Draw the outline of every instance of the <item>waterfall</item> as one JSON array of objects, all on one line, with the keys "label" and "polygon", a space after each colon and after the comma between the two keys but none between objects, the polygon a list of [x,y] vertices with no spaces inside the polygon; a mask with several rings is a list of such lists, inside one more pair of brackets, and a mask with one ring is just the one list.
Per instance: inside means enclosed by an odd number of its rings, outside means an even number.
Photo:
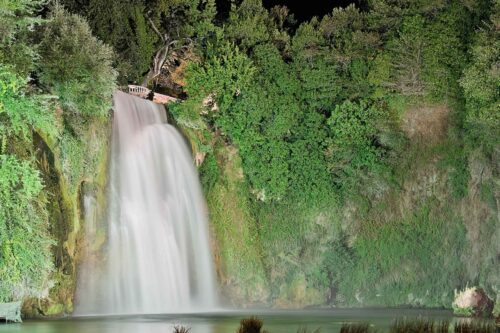
[{"label": "waterfall", "polygon": [[206,208],[191,154],[184,139],[173,126],[167,124],[163,106],[120,92],[114,94],[114,115],[109,187],[108,239],[101,267],[84,264],[80,270],[76,314],[123,314],[174,313],[192,311],[202,311],[212,309],[216,302],[214,270],[210,251]]}]

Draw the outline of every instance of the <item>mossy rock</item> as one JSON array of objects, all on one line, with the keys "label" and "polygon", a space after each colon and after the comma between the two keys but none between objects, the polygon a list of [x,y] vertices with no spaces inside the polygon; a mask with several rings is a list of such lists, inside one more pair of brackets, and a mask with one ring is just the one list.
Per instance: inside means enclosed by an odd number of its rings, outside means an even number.
[{"label": "mossy rock", "polygon": [[472,317],[491,317],[492,315],[494,305],[493,301],[489,298],[483,289],[478,287],[474,287],[470,288],[466,288],[462,291],[455,294],[455,299],[452,305],[455,315],[459,316]]}]

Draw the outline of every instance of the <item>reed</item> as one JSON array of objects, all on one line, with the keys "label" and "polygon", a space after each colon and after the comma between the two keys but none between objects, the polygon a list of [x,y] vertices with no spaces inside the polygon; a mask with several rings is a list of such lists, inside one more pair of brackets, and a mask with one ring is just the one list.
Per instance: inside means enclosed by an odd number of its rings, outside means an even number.
[{"label": "reed", "polygon": [[376,331],[370,327],[368,323],[344,323],[340,329],[340,333],[375,333]]},{"label": "reed", "polygon": [[254,316],[251,317],[242,319],[240,322],[240,326],[238,329],[237,333],[266,333],[266,331],[261,331],[263,324],[262,320]]},{"label": "reed", "polygon": [[467,322],[464,321],[454,324],[454,328],[453,332],[456,333],[491,333],[500,332],[499,328],[498,331],[494,324],[473,322]]},{"label": "reed", "polygon": [[188,333],[190,332],[190,328],[183,326],[174,326],[174,330],[173,333]]},{"label": "reed", "polygon": [[445,321],[437,322],[431,320],[417,319],[415,320],[396,320],[390,329],[389,333],[448,333],[449,323]]}]

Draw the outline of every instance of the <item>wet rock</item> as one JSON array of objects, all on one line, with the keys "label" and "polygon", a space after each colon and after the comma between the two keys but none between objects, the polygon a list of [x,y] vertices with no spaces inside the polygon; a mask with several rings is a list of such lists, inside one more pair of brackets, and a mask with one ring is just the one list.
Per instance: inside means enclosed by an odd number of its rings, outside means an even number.
[{"label": "wet rock", "polygon": [[492,300],[487,296],[483,289],[476,287],[470,287],[472,288],[467,288],[463,291],[455,293],[455,299],[452,305],[453,306],[454,314],[459,316],[478,317],[491,317],[494,304]]}]

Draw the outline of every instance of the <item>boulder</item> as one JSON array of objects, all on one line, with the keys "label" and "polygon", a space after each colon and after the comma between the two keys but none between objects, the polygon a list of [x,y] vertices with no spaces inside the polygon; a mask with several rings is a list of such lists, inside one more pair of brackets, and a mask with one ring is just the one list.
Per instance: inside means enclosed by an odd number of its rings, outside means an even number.
[{"label": "boulder", "polygon": [[474,317],[491,317],[494,303],[487,295],[484,290],[478,287],[471,287],[464,290],[460,292],[455,292],[455,299],[452,305],[455,315],[461,316]]},{"label": "boulder", "polygon": [[7,322],[21,322],[21,302],[17,301],[19,302],[1,303],[0,304],[0,318],[5,320]]}]

